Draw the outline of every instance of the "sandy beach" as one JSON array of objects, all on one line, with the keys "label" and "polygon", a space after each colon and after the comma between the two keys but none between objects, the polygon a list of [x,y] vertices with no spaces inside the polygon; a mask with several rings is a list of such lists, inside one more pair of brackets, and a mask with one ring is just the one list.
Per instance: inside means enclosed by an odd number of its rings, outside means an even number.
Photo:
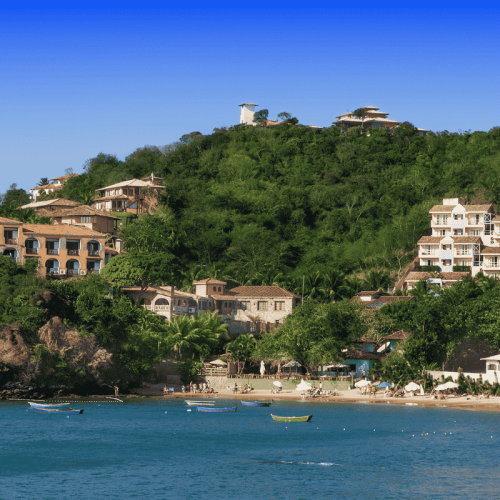
[{"label": "sandy beach", "polygon": [[[398,398],[378,396],[374,397],[360,394],[358,389],[339,391],[339,396],[324,396],[304,399],[306,402],[323,403],[336,403],[365,404],[411,406],[446,408],[474,411],[483,411],[496,412],[500,411],[500,397],[491,397],[487,399],[481,399],[475,396],[449,397],[443,400],[431,399],[430,395]],[[142,396],[169,399],[227,399],[303,401],[303,396],[297,391],[284,391],[274,395],[268,390],[254,390],[248,394],[234,393],[230,390],[219,389],[215,394],[176,392],[164,395],[162,391],[163,385],[157,385],[146,388],[138,389],[135,393]]]}]

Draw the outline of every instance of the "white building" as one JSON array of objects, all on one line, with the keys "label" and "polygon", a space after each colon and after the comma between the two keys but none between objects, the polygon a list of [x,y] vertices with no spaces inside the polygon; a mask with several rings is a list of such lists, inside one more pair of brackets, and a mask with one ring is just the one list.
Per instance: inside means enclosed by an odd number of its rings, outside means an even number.
[{"label": "white building", "polygon": [[259,105],[258,104],[248,103],[249,102],[238,105],[241,107],[240,120],[240,124],[255,125],[253,121],[254,116],[255,112],[255,107]]},{"label": "white building", "polygon": [[46,185],[37,186],[30,189],[30,194],[32,202],[36,202],[38,197],[43,193],[49,194],[49,193],[60,190],[68,179],[79,175],[73,173],[50,179],[54,183],[50,183]]}]

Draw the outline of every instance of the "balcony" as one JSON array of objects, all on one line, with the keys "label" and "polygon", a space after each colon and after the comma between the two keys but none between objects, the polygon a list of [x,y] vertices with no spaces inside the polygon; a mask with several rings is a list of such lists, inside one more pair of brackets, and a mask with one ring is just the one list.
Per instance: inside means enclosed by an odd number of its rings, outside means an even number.
[{"label": "balcony", "polygon": [[500,268],[500,261],[485,261],[481,263],[483,268],[484,267],[490,269],[496,269]]},{"label": "balcony", "polygon": [[434,218],[431,222],[431,225],[434,226],[449,226],[450,224],[449,220],[434,220]]},{"label": "balcony", "polygon": [[100,270],[98,269],[87,269],[87,274],[99,274]]},{"label": "balcony", "polygon": [[59,249],[51,249],[47,248],[47,254],[50,255],[58,255],[59,251]]},{"label": "balcony", "polygon": [[67,269],[67,276],[78,276],[79,274],[79,269]]},{"label": "balcony", "polygon": [[96,249],[93,249],[89,248],[88,251],[88,255],[91,256],[99,257],[100,253],[100,251]]},{"label": "balcony", "polygon": [[455,256],[472,256],[472,250],[456,250],[455,252]]},{"label": "balcony", "polygon": [[38,248],[26,248],[25,250],[27,255],[34,255],[38,254]]},{"label": "balcony", "polygon": [[482,226],[483,224],[483,220],[481,219],[468,219],[467,223],[471,226]]},{"label": "balcony", "polygon": [[17,244],[18,241],[17,238],[5,238],[5,244]]},{"label": "balcony", "polygon": [[439,252],[438,250],[431,250],[429,251],[425,250],[421,250],[419,254],[419,256],[436,256],[440,253]]},{"label": "balcony", "polygon": [[70,256],[78,256],[79,254],[79,249],[67,249],[67,255]]}]

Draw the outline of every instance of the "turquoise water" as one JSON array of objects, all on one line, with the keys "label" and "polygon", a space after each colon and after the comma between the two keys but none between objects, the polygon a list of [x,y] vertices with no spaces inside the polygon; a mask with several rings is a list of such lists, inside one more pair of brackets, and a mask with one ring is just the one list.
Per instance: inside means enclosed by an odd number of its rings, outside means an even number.
[{"label": "turquoise water", "polygon": [[[239,406],[236,413],[221,414],[199,413],[185,406],[182,401],[148,401],[123,404],[86,403],[72,405],[86,409],[83,415],[70,416],[34,414],[24,403],[0,402],[0,498],[74,499],[139,498],[296,499],[351,498],[384,499],[497,498],[500,484],[498,470],[500,462],[497,451],[500,440],[500,414],[410,407],[279,402],[268,408],[240,407],[238,401],[224,401]],[[280,415],[315,415],[310,423],[273,423],[270,412]]]}]

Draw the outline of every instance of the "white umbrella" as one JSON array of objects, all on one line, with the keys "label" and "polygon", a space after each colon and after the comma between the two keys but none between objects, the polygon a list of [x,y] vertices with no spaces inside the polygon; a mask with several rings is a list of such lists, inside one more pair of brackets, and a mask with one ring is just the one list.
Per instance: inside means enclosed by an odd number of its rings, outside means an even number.
[{"label": "white umbrella", "polygon": [[306,391],[311,389],[312,387],[311,385],[303,380],[297,385],[296,390],[299,391]]},{"label": "white umbrella", "polygon": [[282,383],[278,381],[274,381],[273,384],[274,386],[279,387],[283,387],[283,384]]},{"label": "white umbrella", "polygon": [[367,385],[371,385],[371,382],[367,380],[362,380],[355,383],[355,387],[359,388]]},{"label": "white umbrella", "polygon": [[409,392],[416,391],[420,389],[420,386],[414,382],[410,382],[409,384],[405,386],[405,390]]},{"label": "white umbrella", "polygon": [[265,373],[265,365],[263,360],[261,361],[260,372],[260,373],[262,377]]},{"label": "white umbrella", "polygon": [[460,386],[456,383],[451,381],[444,384],[444,386],[448,389],[454,389],[459,387]]},{"label": "white umbrella", "polygon": [[442,384],[438,386],[434,389],[437,391],[440,391],[448,389],[448,387],[446,387],[446,384]]},{"label": "white umbrella", "polygon": [[219,359],[216,360],[209,363],[215,365],[226,365],[227,363]]}]

